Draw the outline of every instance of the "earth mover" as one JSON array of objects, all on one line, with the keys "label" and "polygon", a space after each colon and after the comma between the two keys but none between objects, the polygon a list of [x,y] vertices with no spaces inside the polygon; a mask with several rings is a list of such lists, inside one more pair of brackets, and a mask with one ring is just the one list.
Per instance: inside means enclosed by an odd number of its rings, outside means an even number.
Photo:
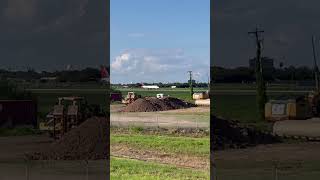
[{"label": "earth mover", "polygon": [[205,92],[195,93],[193,93],[193,100],[195,100],[195,105],[202,106],[210,106],[210,101],[209,90]]},{"label": "earth mover", "polygon": [[39,130],[49,132],[49,134],[55,138],[58,138],[64,135],[65,133],[78,126],[87,119],[93,116],[103,116],[104,114],[101,109],[99,105],[89,105],[86,100],[82,97],[75,97],[59,97],[56,105],[54,105],[53,109],[46,117],[45,121],[39,123]]},{"label": "earth mover", "polygon": [[133,92],[128,92],[127,96],[122,100],[122,103],[127,105],[130,104],[139,98],[141,98],[141,95],[138,95]]},{"label": "earth mover", "polygon": [[[310,92],[307,96],[284,100],[271,100],[265,104],[265,119],[274,123],[273,126],[273,134],[279,136],[299,138],[303,138],[315,140],[320,140],[320,101],[319,78],[319,71],[316,60],[315,51],[314,52],[314,68],[315,86],[316,84],[315,90]],[[314,37],[312,40],[313,49],[314,51]]]},{"label": "earth mover", "polygon": [[278,136],[299,138],[316,139],[320,139],[320,127],[319,106],[320,108],[319,99],[319,93],[311,92],[307,97],[300,97],[295,99],[283,100],[270,100],[265,106],[265,116],[266,120],[273,122],[273,134]]}]

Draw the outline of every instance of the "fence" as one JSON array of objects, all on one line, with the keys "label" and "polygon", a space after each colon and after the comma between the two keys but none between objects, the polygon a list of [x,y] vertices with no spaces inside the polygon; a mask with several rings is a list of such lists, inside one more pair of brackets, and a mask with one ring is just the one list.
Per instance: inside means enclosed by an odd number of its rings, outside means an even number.
[{"label": "fence", "polygon": [[0,162],[0,179],[3,180],[19,179],[20,180],[44,180],[42,179],[51,180],[71,180],[75,179],[84,180],[108,179],[109,175],[109,169],[107,161],[61,161],[42,161],[6,162]]}]

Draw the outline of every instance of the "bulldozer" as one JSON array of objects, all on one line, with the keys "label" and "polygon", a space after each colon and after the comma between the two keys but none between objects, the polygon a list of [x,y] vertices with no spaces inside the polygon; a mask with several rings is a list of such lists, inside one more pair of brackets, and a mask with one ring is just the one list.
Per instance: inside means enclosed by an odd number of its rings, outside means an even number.
[{"label": "bulldozer", "polygon": [[280,100],[271,100],[265,104],[265,119],[269,121],[273,122],[273,134],[279,136],[288,137],[303,138],[320,140],[320,101],[319,78],[319,71],[316,60],[314,44],[314,38],[312,38],[312,42],[314,55],[314,68],[315,86],[315,90],[311,91],[306,96],[300,97],[294,99]]},{"label": "bulldozer", "polygon": [[122,100],[122,103],[127,105],[130,104],[139,98],[141,98],[141,95],[138,95],[133,92],[128,92],[127,96]]},{"label": "bulldozer", "polygon": [[46,117],[45,121],[39,123],[39,130],[48,132],[51,136],[55,138],[59,138],[72,129],[78,126],[83,122],[90,117],[95,116],[103,116],[104,114],[101,109],[99,105],[89,105],[84,97],[78,97],[73,96],[69,97],[59,97],[56,105],[54,105],[53,109]]},{"label": "bulldozer", "polygon": [[195,105],[202,106],[210,106],[210,103],[209,90],[205,91],[207,92],[193,93],[193,100],[195,100]]}]

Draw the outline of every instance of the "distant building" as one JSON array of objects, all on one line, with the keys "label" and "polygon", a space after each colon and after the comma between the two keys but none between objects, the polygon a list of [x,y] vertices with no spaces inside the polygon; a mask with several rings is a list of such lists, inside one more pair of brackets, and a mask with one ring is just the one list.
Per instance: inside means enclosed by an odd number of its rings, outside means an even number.
[{"label": "distant building", "polygon": [[43,77],[41,78],[40,79],[40,80],[45,81],[53,81],[57,80],[57,77]]},{"label": "distant building", "polygon": [[[273,70],[274,68],[274,60],[271,58],[266,57],[262,57],[261,59],[262,65],[263,70],[270,71],[268,70]],[[249,68],[254,69],[256,68],[256,58],[252,58],[254,59],[250,59],[249,62]]]},{"label": "distant building", "polygon": [[176,88],[176,86],[171,86],[171,88]]}]

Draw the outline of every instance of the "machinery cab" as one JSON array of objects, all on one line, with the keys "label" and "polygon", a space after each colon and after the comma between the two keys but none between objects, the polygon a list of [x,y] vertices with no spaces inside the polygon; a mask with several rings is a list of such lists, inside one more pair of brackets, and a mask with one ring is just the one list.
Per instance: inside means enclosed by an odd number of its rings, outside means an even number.
[{"label": "machinery cab", "polygon": [[128,92],[128,93],[124,100],[122,100],[122,103],[127,105],[128,104],[129,104],[135,101],[136,99],[141,98],[141,96],[136,94],[133,92]]},{"label": "machinery cab", "polygon": [[312,113],[313,116],[318,117],[320,114],[320,105],[319,107],[320,101],[320,96],[319,92],[315,91],[313,91],[309,93],[308,98],[308,102],[311,109]]},{"label": "machinery cab", "polygon": [[46,118],[45,122],[43,122],[39,123],[39,129],[44,131],[48,131],[55,137],[58,135],[62,135],[71,129],[77,126],[84,121],[86,117],[84,115],[82,112],[86,103],[84,98],[82,97],[77,97],[71,96],[73,97],[59,97],[56,105],[54,105],[52,112],[49,113],[46,117]]},{"label": "machinery cab", "polygon": [[294,99],[278,100],[272,100],[268,101],[265,105],[265,119],[272,122],[277,121],[295,119],[306,119],[310,117],[311,116],[310,111],[310,107],[308,101],[303,97],[299,97]]}]

